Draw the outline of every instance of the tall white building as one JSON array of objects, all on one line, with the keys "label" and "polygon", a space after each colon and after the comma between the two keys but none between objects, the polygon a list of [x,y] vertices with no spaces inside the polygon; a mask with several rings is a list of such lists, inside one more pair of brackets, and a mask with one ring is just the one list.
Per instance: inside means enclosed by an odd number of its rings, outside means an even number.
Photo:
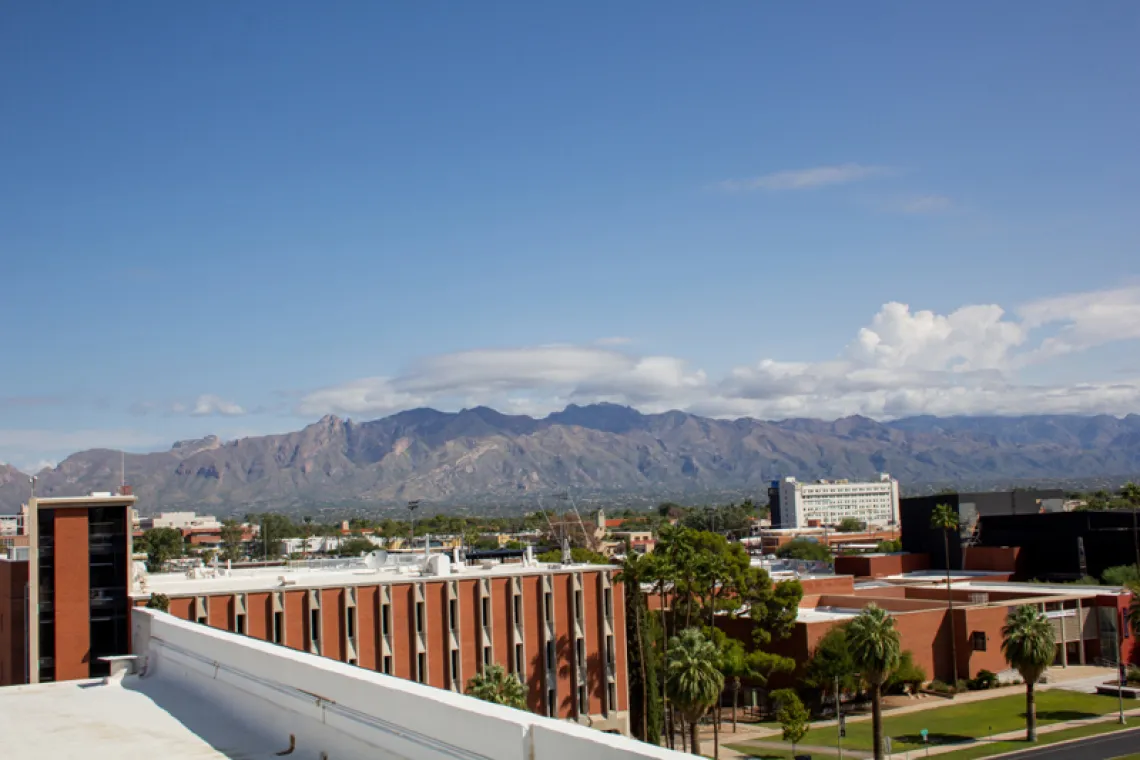
[{"label": "tall white building", "polygon": [[899,482],[882,472],[876,482],[851,482],[847,480],[824,480],[808,483],[800,483],[793,477],[786,477],[779,481],[773,481],[769,490],[772,528],[801,528],[814,524],[825,525],[836,525],[846,518],[853,518],[866,523],[868,527],[897,525],[899,520]]}]

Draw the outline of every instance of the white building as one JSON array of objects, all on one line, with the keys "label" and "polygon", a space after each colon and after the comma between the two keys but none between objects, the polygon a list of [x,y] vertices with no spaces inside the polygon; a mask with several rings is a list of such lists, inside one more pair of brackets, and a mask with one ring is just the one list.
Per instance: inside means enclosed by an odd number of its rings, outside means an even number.
[{"label": "white building", "polygon": [[866,523],[868,527],[897,525],[899,521],[899,482],[882,472],[876,482],[851,482],[847,480],[824,480],[808,483],[800,483],[792,476],[773,482],[769,491],[772,526],[776,528],[800,528],[815,525],[835,525],[849,517]]},{"label": "white building", "polygon": [[159,528],[175,528],[181,530],[207,529],[216,530],[221,529],[221,522],[213,515],[198,515],[192,512],[161,512],[149,518],[143,518],[140,522],[142,529]]}]

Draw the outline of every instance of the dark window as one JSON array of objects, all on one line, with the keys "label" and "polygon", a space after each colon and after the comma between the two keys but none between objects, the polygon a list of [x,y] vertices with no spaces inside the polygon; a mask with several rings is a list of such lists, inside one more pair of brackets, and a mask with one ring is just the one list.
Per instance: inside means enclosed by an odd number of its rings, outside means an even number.
[{"label": "dark window", "polygon": [[490,665],[492,661],[492,648],[488,646],[489,647],[484,647],[483,654],[483,659],[484,665]]},{"label": "dark window", "polygon": [[390,605],[384,604],[381,608],[381,627],[382,635],[388,636],[390,631]]},{"label": "dark window", "polygon": [[580,622],[583,620],[584,616],[583,591],[579,590],[575,592],[575,613],[576,619]]},{"label": "dark window", "polygon": [[514,663],[515,667],[515,673],[522,677],[525,672],[524,651],[523,644],[520,643],[515,645],[515,659]]},{"label": "dark window", "polygon": [[244,636],[245,632],[245,620],[246,616],[240,613],[235,615],[235,632]]},{"label": "dark window", "polygon": [[983,652],[987,650],[987,637],[985,631],[975,631],[971,633],[972,647],[973,651],[978,651]]},{"label": "dark window", "polygon": [[415,606],[415,617],[416,633],[424,633],[424,602],[417,602]]},{"label": "dark window", "polygon": [[547,690],[546,711],[547,716],[552,717],[556,716],[556,704],[557,698],[556,689],[552,688]]},{"label": "dark window", "polygon": [[392,656],[384,656],[382,662],[383,672],[388,675],[392,675]]},{"label": "dark window", "polygon": [[458,611],[457,607],[458,603],[456,599],[451,599],[448,604],[449,624],[452,631],[458,631]]},{"label": "dark window", "polygon": [[585,640],[580,638],[576,640],[575,649],[576,665],[580,666],[584,665],[586,660],[585,655]]},{"label": "dark window", "polygon": [[553,622],[553,617],[554,613],[553,606],[553,594],[548,592],[544,594],[544,614],[546,622],[551,623]]},{"label": "dark window", "polygon": [[485,596],[482,600],[481,611],[482,616],[481,623],[484,626],[489,626],[491,621],[490,620],[491,616],[490,607],[490,598]]},{"label": "dark window", "polygon": [[357,664],[357,660],[351,658],[347,661],[349,665],[356,666]]},{"label": "dark window", "polygon": [[614,636],[606,636],[606,650],[607,664],[611,669],[615,667],[616,663],[614,640]]},{"label": "dark window", "polygon": [[320,637],[320,612],[319,608],[310,611],[310,636],[312,641],[315,642],[319,641]]},{"label": "dark window", "polygon": [[588,702],[588,695],[586,685],[580,685],[578,688],[578,711],[580,715],[587,715],[589,711]]},{"label": "dark window", "polygon": [[346,635],[349,640],[354,641],[356,637],[356,610],[353,606],[346,609]]},{"label": "dark window", "polygon": [[284,644],[283,634],[284,632],[283,617],[283,612],[278,611],[273,613],[273,641],[277,644]]},{"label": "dark window", "polygon": [[603,594],[604,613],[607,619],[611,619],[613,617],[612,594],[612,589],[605,588]]},{"label": "dark window", "polygon": [[607,693],[608,699],[607,710],[611,712],[617,710],[616,688],[613,683],[608,683]]},{"label": "dark window", "polygon": [[522,596],[515,596],[513,600],[514,608],[514,623],[521,625],[522,623]]},{"label": "dark window", "polygon": [[49,509],[38,511],[37,527],[38,531],[39,581],[39,638],[40,642],[39,675],[41,682],[55,681],[54,656],[55,652],[54,615],[54,511]]},{"label": "dark window", "polygon": [[552,641],[547,642],[545,650],[546,654],[546,669],[549,671],[553,671],[556,666],[556,654],[555,643]]},{"label": "dark window", "polygon": [[426,653],[417,653],[417,671],[416,678],[421,683],[427,683]]},{"label": "dark window", "polygon": [[450,683],[454,686],[458,686],[459,670],[459,650],[451,650],[450,657]]}]

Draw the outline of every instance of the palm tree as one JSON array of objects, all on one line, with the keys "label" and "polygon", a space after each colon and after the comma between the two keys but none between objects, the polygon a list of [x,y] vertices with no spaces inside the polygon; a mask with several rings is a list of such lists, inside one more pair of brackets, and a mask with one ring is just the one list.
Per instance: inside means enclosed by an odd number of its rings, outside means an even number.
[{"label": "palm tree", "polygon": [[699,720],[717,700],[723,689],[724,677],[717,667],[719,657],[716,646],[697,629],[689,627],[670,640],[670,650],[666,668],[666,675],[670,696],[689,725],[690,733],[690,752],[700,756]]},{"label": "palm tree", "polygon": [[647,579],[650,569],[650,562],[633,551],[627,540],[626,552],[618,578],[624,585],[627,605],[633,605],[632,623],[638,656],[639,678],[641,697],[641,733],[639,738],[643,741],[648,741],[649,685],[646,680],[644,630],[643,612],[644,602],[640,585]]},{"label": "palm tree", "polygon": [[895,621],[886,611],[871,603],[857,616],[848,623],[846,630],[847,642],[853,662],[871,688],[872,700],[873,750],[875,760],[881,760],[883,755],[881,699],[882,685],[899,664],[901,657],[900,635],[895,626]]},{"label": "palm tree", "polygon": [[1026,686],[1026,712],[1027,740],[1033,743],[1036,739],[1035,684],[1055,658],[1054,632],[1051,623],[1037,607],[1030,605],[1022,605],[1014,609],[1002,630],[1003,639],[1002,650],[1007,662],[1021,674]]},{"label": "palm tree", "polygon": [[470,696],[489,702],[519,709],[526,709],[526,689],[516,675],[512,673],[508,674],[501,664],[492,664],[485,667],[482,673],[478,673],[467,682],[465,693]]},{"label": "palm tree", "polygon": [[943,503],[936,506],[931,515],[931,527],[943,531],[944,553],[946,568],[948,615],[950,623],[952,669],[953,678],[952,685],[956,691],[958,683],[958,675],[956,647],[956,630],[953,609],[953,602],[949,548],[949,537],[952,531],[958,530],[959,526],[958,513],[948,504]]}]

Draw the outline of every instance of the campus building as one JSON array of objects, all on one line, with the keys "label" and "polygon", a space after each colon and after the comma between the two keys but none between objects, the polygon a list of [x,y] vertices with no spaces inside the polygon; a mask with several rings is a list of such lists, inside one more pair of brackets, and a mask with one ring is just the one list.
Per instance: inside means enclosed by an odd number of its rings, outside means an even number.
[{"label": "campus building", "polygon": [[154,594],[164,594],[170,601],[169,612],[176,617],[334,659],[363,668],[457,692],[486,665],[496,663],[516,674],[528,690],[528,708],[539,714],[573,720],[607,730],[628,731],[628,715],[623,587],[614,577],[618,569],[610,566],[544,564],[528,556],[513,565],[489,562],[468,566],[445,554],[390,554],[378,552],[361,559],[296,561],[288,566],[242,569],[208,568],[189,573],[139,575],[134,594],[138,605]]},{"label": "campus building", "polygon": [[[802,668],[827,631],[854,618],[871,602],[890,613],[901,636],[901,649],[910,651],[929,679],[953,680],[950,614],[954,616],[953,634],[956,645],[958,678],[972,678],[982,669],[998,673],[1009,670],[1001,651],[1001,630],[1012,608],[1022,605],[1038,606],[1051,621],[1056,639],[1055,666],[1117,663],[1118,652],[1126,662],[1133,662],[1134,640],[1127,625],[1123,624],[1132,596],[1126,589],[1118,587],[1016,583],[1005,580],[1009,573],[982,571],[952,573],[953,612],[948,609],[948,592],[944,571],[915,570],[858,582],[851,576],[838,575],[801,579],[804,592],[791,637],[773,643],[773,650],[796,660]],[[751,641],[751,622],[744,615],[735,620],[724,618],[717,623],[734,637]],[[784,685],[794,676],[772,676],[772,688]],[[914,555],[879,555],[896,559]]]},{"label": "campus building", "polygon": [[99,494],[73,499],[32,499],[30,547],[27,558],[0,559],[0,685],[71,680],[107,675],[109,657],[130,652],[129,609],[144,606],[153,595],[166,595],[172,616],[442,689],[461,692],[470,678],[493,662],[518,675],[528,690],[527,707],[538,714],[572,720],[605,730],[629,732],[623,588],[613,566],[538,563],[529,552],[512,564],[488,561],[467,565],[446,554],[389,554],[379,551],[362,558],[305,561],[247,568],[196,568],[186,573],[148,574],[142,562],[131,563],[130,495]]},{"label": "campus building", "polygon": [[95,758],[159,757],[165,760],[201,760],[205,758],[334,758],[338,760],[532,760],[670,760],[688,757],[664,748],[396,678],[325,657],[192,623],[147,608],[132,609],[131,653],[109,659],[110,673],[104,678],[0,688],[0,728],[6,757]]},{"label": "campus building", "polygon": [[851,482],[847,480],[821,480],[809,483],[800,482],[791,476],[772,482],[768,492],[772,528],[800,528],[839,524],[845,519],[854,519],[874,527],[896,526],[899,521],[899,484],[888,473],[881,473],[878,480],[870,482]]}]

